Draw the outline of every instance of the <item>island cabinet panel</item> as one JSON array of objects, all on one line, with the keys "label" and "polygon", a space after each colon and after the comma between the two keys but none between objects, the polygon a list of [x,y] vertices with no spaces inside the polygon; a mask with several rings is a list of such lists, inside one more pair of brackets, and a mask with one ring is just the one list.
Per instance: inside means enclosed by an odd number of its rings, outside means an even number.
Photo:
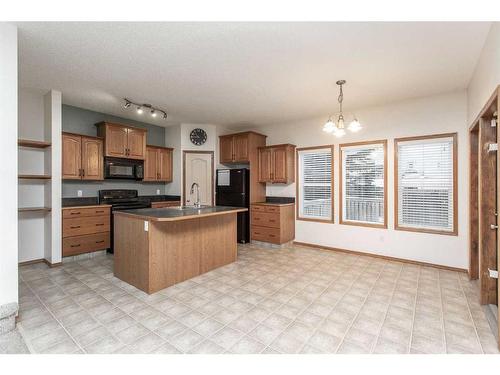
[{"label": "island cabinet panel", "polygon": [[237,226],[236,214],[228,215],[216,216],[210,219],[205,219],[205,223],[199,223],[204,226],[201,235],[201,274],[211,270],[236,261],[237,254],[234,250],[234,244],[237,243]]},{"label": "island cabinet panel", "polygon": [[62,179],[95,180],[104,180],[103,159],[103,140],[99,138],[67,133],[62,133]]}]

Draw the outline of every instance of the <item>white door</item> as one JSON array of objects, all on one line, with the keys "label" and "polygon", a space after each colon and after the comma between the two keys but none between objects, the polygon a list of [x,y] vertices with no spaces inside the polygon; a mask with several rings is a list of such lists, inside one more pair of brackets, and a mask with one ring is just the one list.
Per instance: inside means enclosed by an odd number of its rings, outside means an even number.
[{"label": "white door", "polygon": [[194,152],[184,151],[184,186],[183,190],[184,204],[188,206],[190,205],[194,205],[197,199],[196,187],[191,195],[191,188],[193,183],[197,183],[199,187],[200,204],[212,206],[213,204],[213,156],[214,158],[213,152]]}]

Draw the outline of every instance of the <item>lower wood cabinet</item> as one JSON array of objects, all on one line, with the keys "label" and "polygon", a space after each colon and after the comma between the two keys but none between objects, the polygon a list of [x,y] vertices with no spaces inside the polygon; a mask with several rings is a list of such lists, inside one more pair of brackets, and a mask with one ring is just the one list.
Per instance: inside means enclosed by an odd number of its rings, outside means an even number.
[{"label": "lower wood cabinet", "polygon": [[67,207],[62,209],[62,251],[63,257],[81,254],[106,249],[110,247],[110,227],[111,209],[109,205],[97,205],[95,206]]},{"label": "lower wood cabinet", "polygon": [[261,241],[276,244],[283,244],[292,241],[295,237],[295,206],[293,203],[287,204],[255,203],[251,205],[251,240]]},{"label": "lower wood cabinet", "polygon": [[178,201],[161,201],[159,202],[152,202],[151,205],[152,208],[158,208],[173,207],[180,206],[182,202]]}]

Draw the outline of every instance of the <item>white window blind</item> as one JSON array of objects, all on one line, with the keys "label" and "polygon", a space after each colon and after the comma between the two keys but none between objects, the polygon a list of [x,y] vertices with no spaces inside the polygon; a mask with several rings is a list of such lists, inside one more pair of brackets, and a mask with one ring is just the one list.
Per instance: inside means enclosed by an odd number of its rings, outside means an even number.
[{"label": "white window blind", "polygon": [[331,172],[332,166],[332,149],[330,148],[323,148],[303,150],[298,150],[298,161],[299,169],[298,174],[299,182],[299,218],[305,218],[323,220],[332,220],[332,176]]},{"label": "white window blind", "polygon": [[358,223],[378,224],[385,225],[385,214],[384,210],[385,194],[385,147],[384,143],[373,143],[373,144],[346,146],[341,146],[342,164],[342,221]]},{"label": "white window blind", "polygon": [[402,227],[454,232],[454,150],[454,138],[450,136],[442,138],[432,138],[409,141],[397,141],[398,169],[398,226]]}]

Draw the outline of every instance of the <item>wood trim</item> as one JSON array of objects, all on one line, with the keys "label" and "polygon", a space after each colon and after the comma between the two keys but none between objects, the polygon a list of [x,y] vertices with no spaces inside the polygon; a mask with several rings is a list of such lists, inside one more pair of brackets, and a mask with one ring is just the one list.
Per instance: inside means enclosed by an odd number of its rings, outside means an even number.
[{"label": "wood trim", "polygon": [[64,131],[60,134],[72,136],[83,137],[99,140],[104,140],[104,137],[96,136],[92,136],[83,134],[79,134],[70,132],[66,132]]},{"label": "wood trim", "polygon": [[[339,144],[339,224],[346,225],[368,227],[373,228],[386,229],[388,228],[387,199],[387,168],[387,140],[376,140],[374,141],[368,141],[358,142]],[[342,182],[343,184],[342,171],[343,170],[342,163],[342,148],[346,147],[374,145],[379,145],[382,144],[384,152],[384,200],[383,204],[384,208],[384,222],[381,224],[365,222],[358,222],[346,220],[343,219],[343,189]]]},{"label": "wood trim", "polygon": [[151,148],[160,149],[169,150],[173,151],[174,149],[174,148],[162,146],[151,145],[147,144],[146,147]]},{"label": "wood trim", "polygon": [[19,209],[18,207],[18,212],[50,212],[52,208],[48,207],[20,207]]},{"label": "wood trim", "polygon": [[18,139],[18,146],[22,147],[37,148],[43,149],[51,146],[51,142],[40,141],[34,140],[22,139]]},{"label": "wood trim", "polygon": [[477,128],[469,133],[469,151],[470,149],[469,158],[469,277],[471,280],[475,280],[479,278],[479,201],[478,197],[479,179],[478,175],[479,165],[478,166],[479,158],[479,132]]},{"label": "wood trim", "polygon": [[495,105],[495,100],[497,100],[497,102],[500,95],[500,83],[493,91],[488,100],[482,108],[476,117],[472,122],[469,127],[469,131],[477,130],[479,123],[480,118],[484,116],[486,114],[493,109],[495,110],[499,110],[496,108],[499,104]]},{"label": "wood trim", "polygon": [[214,158],[214,151],[205,151],[187,150],[183,150],[183,159],[182,182],[182,205],[185,206],[185,199],[186,195],[185,188],[185,182],[186,160],[186,153],[201,154],[211,154],[212,182],[212,189],[211,187],[212,193],[212,205],[215,206],[215,181]]},{"label": "wood trim", "polygon": [[24,266],[41,263],[44,263],[51,268],[61,266],[62,264],[62,262],[54,263],[52,263],[47,260],[43,258],[39,259],[37,259],[28,261],[20,262],[19,261],[18,266]]},{"label": "wood trim", "polygon": [[283,144],[277,144],[262,146],[258,147],[258,149],[278,148],[279,147],[291,147],[296,148],[296,145],[291,144],[287,143]]},{"label": "wood trim", "polygon": [[[295,162],[296,176],[296,220],[314,222],[333,224],[335,222],[334,219],[334,146],[332,143],[331,145],[313,146],[308,147],[296,148],[296,158]],[[299,157],[299,152],[302,151],[316,150],[317,149],[331,149],[331,220],[325,219],[304,218],[299,215],[300,197],[299,190],[300,192]]]},{"label": "wood trim", "polygon": [[219,134],[219,138],[223,137],[239,135],[252,134],[265,137],[267,138],[267,135],[262,134],[255,131],[243,131],[245,132],[231,133],[220,135]]},{"label": "wood trim", "polygon": [[411,260],[407,259],[388,256],[365,252],[331,247],[327,246],[308,243],[293,241],[294,246],[295,245],[313,248],[323,250],[339,252],[355,255],[365,256],[403,263],[411,264],[415,265],[431,267],[445,270],[458,272],[467,273],[467,269],[453,267],[419,261]]},{"label": "wood trim", "polygon": [[144,132],[147,132],[147,129],[141,128],[136,127],[128,125],[105,121],[103,121],[96,123],[95,126],[108,125],[110,125],[124,128],[131,129]]},{"label": "wood trim", "polygon": [[[446,133],[430,135],[399,138],[394,139],[394,230],[424,233],[457,236],[458,234],[458,170],[457,166],[458,160],[458,151],[457,133]],[[446,231],[421,228],[415,228],[399,226],[398,207],[399,203],[398,198],[399,197],[398,190],[398,143],[417,140],[424,140],[440,138],[453,138],[453,219],[453,231]]]},{"label": "wood trim", "polygon": [[51,175],[41,175],[25,174],[21,174],[17,176],[19,177],[17,178],[22,179],[37,179],[46,180],[51,179]]}]

